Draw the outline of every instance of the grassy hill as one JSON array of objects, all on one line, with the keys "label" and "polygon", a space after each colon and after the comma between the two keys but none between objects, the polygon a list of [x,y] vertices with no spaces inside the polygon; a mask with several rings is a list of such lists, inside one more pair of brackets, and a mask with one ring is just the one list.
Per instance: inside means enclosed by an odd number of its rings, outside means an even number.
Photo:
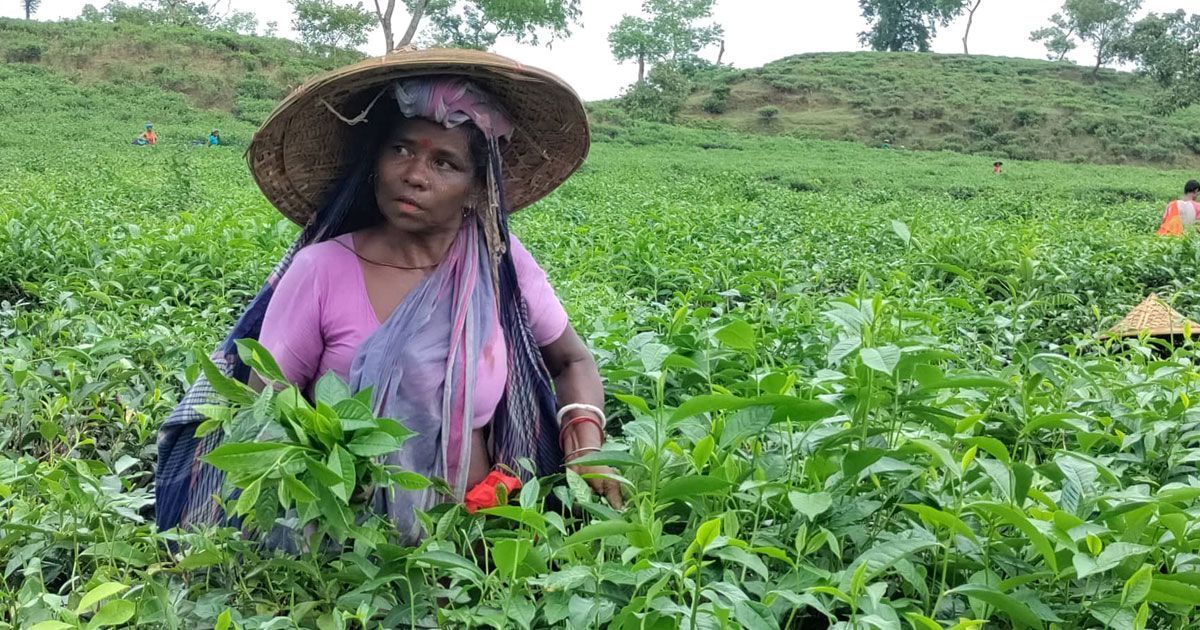
[{"label": "grassy hill", "polygon": [[[680,114],[682,123],[745,132],[859,142],[871,145],[982,154],[999,158],[1191,166],[1200,165],[1200,105],[1164,116],[1154,112],[1156,86],[1135,74],[1105,70],[1094,80],[1089,69],[1069,64],[992,57],[906,53],[824,53],[788,57],[752,70],[723,70],[700,78]],[[336,58],[315,55],[291,40],[180,28],[80,21],[49,23],[0,18],[0,59],[8,64],[35,65],[81,86],[105,86],[106,93],[147,89],[178,94],[194,109],[228,113],[249,124],[259,124],[279,99],[310,76],[354,58],[359,54],[346,50]],[[131,113],[132,118],[162,118],[151,111]]]},{"label": "grassy hill", "polygon": [[354,51],[345,51],[332,58],[314,54],[292,40],[157,25],[153,27],[122,23],[59,22],[51,23],[0,18],[0,61],[11,64],[33,64],[62,75],[78,84],[111,86],[121,89],[143,90],[150,88],[183,95],[191,106],[201,109],[227,111],[243,121],[260,123],[282,96],[311,76],[361,56]]},{"label": "grassy hill", "polygon": [[[908,53],[838,53],[791,56],[752,70],[726,72],[710,77],[689,97],[681,116],[686,123],[712,123],[737,130],[825,139],[854,140],[881,147],[883,143],[915,149],[980,153],[1013,159],[1047,159],[1084,162],[1174,164],[1184,166],[1200,165],[1200,106],[1166,115],[1155,114],[1155,84],[1132,73],[1103,70],[1095,80],[1088,69],[1070,64],[994,57]],[[759,113],[763,107],[779,110],[769,119]]]}]

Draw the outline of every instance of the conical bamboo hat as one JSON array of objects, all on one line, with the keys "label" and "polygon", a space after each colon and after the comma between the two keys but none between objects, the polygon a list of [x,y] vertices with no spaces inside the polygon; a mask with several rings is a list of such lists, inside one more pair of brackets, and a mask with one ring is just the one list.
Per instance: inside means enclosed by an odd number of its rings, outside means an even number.
[{"label": "conical bamboo hat", "polygon": [[1186,326],[1193,336],[1200,334],[1200,324],[1186,318],[1163,301],[1156,294],[1152,294],[1129,312],[1121,322],[1109,329],[1108,334],[1121,337],[1136,337],[1145,334],[1152,336],[1162,336],[1183,335]]}]

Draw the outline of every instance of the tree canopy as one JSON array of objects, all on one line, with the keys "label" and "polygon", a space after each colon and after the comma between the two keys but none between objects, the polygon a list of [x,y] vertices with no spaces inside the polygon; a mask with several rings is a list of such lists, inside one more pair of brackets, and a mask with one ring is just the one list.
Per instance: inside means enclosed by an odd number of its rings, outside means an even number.
[{"label": "tree canopy", "polygon": [[669,59],[676,62],[686,63],[694,59],[702,49],[719,41],[724,34],[721,25],[709,22],[715,0],[643,0],[642,10],[648,17],[625,15],[610,32],[608,39],[613,56],[619,61],[637,60],[639,66],[638,83],[644,81],[646,65]]}]

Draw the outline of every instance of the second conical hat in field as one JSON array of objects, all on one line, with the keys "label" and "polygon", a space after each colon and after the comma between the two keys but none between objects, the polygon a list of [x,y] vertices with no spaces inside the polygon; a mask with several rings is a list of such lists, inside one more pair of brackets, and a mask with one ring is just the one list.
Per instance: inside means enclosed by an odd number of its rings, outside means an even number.
[{"label": "second conical hat in field", "polygon": [[1186,318],[1163,301],[1156,294],[1152,294],[1130,312],[1124,319],[1108,331],[1109,334],[1122,337],[1134,337],[1146,334],[1153,336],[1183,335],[1186,327],[1193,336],[1200,334],[1200,325]]}]

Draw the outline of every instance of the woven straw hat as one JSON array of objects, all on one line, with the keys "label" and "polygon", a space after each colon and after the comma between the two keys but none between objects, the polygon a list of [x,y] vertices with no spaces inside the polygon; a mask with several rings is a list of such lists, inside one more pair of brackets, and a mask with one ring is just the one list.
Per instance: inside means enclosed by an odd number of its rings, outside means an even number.
[{"label": "woven straw hat", "polygon": [[1109,330],[1107,334],[1119,337],[1137,337],[1143,334],[1157,337],[1183,335],[1186,327],[1194,335],[1200,334],[1200,325],[1184,317],[1155,294],[1151,294],[1140,304],[1129,312],[1123,320]]},{"label": "woven straw hat", "polygon": [[577,94],[560,77],[492,53],[458,49],[399,49],[384,56],[365,60],[313,78],[284,98],[253,137],[247,156],[253,177],[268,200],[288,219],[305,226],[355,159],[360,159],[364,125],[349,126],[330,111],[330,107],[347,116],[356,116],[389,83],[401,77],[424,75],[453,75],[467,77],[496,98],[514,124],[513,136],[503,151],[505,190],[509,208],[514,211],[532,204],[554,190],[582,164],[588,153],[590,139],[585,110]]}]

